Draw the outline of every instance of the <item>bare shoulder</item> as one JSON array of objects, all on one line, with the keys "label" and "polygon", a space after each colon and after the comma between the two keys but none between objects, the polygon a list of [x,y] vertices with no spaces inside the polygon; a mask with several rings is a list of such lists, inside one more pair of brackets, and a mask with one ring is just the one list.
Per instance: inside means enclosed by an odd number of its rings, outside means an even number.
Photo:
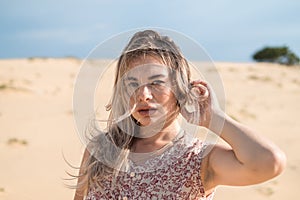
[{"label": "bare shoulder", "polygon": [[232,148],[224,145],[218,144],[214,144],[216,145],[211,145],[206,148],[206,156],[203,160],[203,169],[205,169],[203,173],[204,180],[204,185],[207,190],[213,189],[219,185],[228,185],[237,186],[246,185],[250,184],[246,181],[249,181],[253,175],[249,169],[248,171],[243,164],[237,159],[235,154]]},{"label": "bare shoulder", "polygon": [[[84,175],[85,171],[84,173],[88,159],[90,155],[90,154],[87,148],[84,151],[82,158],[80,167],[79,172],[77,183],[77,186],[82,184],[81,183],[84,181],[83,173]],[[74,199],[75,200],[83,200],[84,198],[85,193],[87,189],[83,187],[84,188],[80,188],[78,187],[75,192]]]},{"label": "bare shoulder", "polygon": [[214,190],[217,185],[215,182],[215,167],[213,166],[217,165],[215,162],[221,154],[225,151],[230,151],[230,148],[227,147],[222,145],[216,144],[207,144],[205,148],[203,154],[203,159],[201,163],[201,175],[203,184],[206,191],[210,191]]},{"label": "bare shoulder", "polygon": [[84,160],[84,161],[88,159],[90,155],[90,153],[87,147],[84,151],[82,160]]}]

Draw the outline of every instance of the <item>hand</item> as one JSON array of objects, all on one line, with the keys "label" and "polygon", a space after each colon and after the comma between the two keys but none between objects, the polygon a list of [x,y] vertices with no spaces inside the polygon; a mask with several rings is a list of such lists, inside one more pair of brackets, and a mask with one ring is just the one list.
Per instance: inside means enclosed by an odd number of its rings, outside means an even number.
[{"label": "hand", "polygon": [[211,122],[212,116],[217,113],[222,113],[221,108],[220,110],[219,105],[216,97],[211,87],[207,82],[201,80],[197,80],[192,82],[191,83],[191,95],[193,100],[190,102],[186,102],[186,104],[182,106],[181,112],[182,116],[190,123],[208,128]]}]

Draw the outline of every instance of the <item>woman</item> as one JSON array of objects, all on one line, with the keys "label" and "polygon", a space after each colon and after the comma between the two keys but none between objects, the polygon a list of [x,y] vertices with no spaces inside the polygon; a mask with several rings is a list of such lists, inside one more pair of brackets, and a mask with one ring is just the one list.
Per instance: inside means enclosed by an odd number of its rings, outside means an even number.
[{"label": "woman", "polygon": [[[270,179],[280,174],[285,167],[285,155],[278,147],[249,128],[226,115],[219,107],[215,96],[209,84],[201,80],[191,81],[189,64],[173,41],[168,37],[159,35],[156,31],[147,30],[136,33],[124,50],[118,61],[113,95],[111,103],[107,108],[110,112],[106,134],[96,130],[96,134],[91,140],[83,157],[79,175],[75,200],[90,199],[212,199],[215,189],[219,185],[225,185],[238,186],[256,184]],[[219,144],[206,144],[198,139],[191,138],[187,132],[181,129],[180,122],[181,115],[190,123],[205,127],[218,135],[230,145],[226,146]]]}]

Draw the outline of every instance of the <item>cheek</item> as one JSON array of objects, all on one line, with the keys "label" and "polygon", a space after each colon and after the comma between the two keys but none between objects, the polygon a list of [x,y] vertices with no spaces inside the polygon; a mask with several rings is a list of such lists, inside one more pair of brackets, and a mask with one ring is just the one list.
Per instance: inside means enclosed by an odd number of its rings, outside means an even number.
[{"label": "cheek", "polygon": [[159,96],[160,100],[160,102],[170,108],[175,108],[173,107],[177,106],[177,100],[174,94],[172,93],[168,93],[170,94],[167,94]]},{"label": "cheek", "polygon": [[136,101],[134,97],[130,97],[129,99],[129,103],[130,109],[132,109],[136,103]]}]

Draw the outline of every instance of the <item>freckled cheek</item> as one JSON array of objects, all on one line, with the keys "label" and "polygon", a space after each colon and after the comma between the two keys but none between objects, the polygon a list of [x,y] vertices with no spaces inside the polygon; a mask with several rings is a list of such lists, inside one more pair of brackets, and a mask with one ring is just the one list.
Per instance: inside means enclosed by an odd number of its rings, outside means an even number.
[{"label": "freckled cheek", "polygon": [[175,96],[174,97],[173,93],[169,94],[161,95],[158,100],[158,102],[160,102],[164,104],[166,104],[172,107],[177,104],[175,103],[177,102]]},{"label": "freckled cheek", "polygon": [[132,95],[129,99],[129,103],[130,109],[132,109],[136,103],[136,97],[135,99]]},{"label": "freckled cheek", "polygon": [[138,96],[136,93],[131,93],[133,94],[129,97],[128,98],[130,109],[131,109],[139,103]]}]

